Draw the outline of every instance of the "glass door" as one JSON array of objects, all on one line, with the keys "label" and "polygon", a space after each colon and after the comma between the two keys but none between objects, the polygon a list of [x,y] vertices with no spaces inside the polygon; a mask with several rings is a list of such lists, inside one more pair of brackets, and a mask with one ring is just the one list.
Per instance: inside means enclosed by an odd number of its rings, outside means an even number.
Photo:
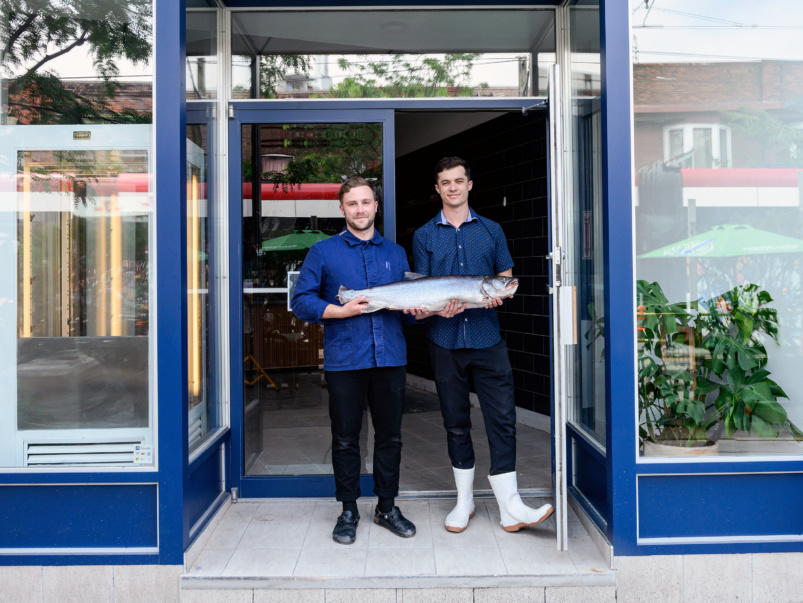
[{"label": "glass door", "polygon": [[[233,104],[233,117],[230,121],[230,225],[231,252],[233,476],[240,497],[329,496],[334,493],[328,403],[323,372],[323,325],[300,321],[290,310],[293,287],[310,246],[343,230],[345,223],[339,208],[338,191],[343,179],[358,174],[374,182],[381,208],[376,227],[385,237],[395,240],[392,160],[393,154],[393,111],[378,110],[356,111],[299,111],[254,108],[254,103]],[[372,432],[366,411],[362,433],[363,474],[361,490],[371,492]]]},{"label": "glass door", "polygon": [[547,258],[551,260],[552,334],[553,395],[552,414],[553,446],[553,486],[555,494],[555,509],[557,548],[565,551],[568,547],[567,471],[568,465],[566,435],[566,423],[568,416],[569,392],[568,347],[577,343],[574,328],[575,287],[566,282],[566,263],[572,256],[572,251],[568,248],[564,218],[566,197],[564,190],[564,163],[563,110],[559,66],[554,65],[550,67],[548,82],[549,103],[549,148],[550,208],[550,228],[551,250]]}]

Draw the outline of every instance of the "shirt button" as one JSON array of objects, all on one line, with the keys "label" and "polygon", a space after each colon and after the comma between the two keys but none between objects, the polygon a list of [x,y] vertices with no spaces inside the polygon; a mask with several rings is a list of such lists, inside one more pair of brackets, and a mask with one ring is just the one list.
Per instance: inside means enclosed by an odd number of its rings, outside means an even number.
[{"label": "shirt button", "polygon": [[464,318],[464,321],[467,322],[468,322],[468,318]]},{"label": "shirt button", "polygon": [[460,265],[463,266],[463,264],[461,261]]},{"label": "shirt button", "polygon": [[461,249],[462,247],[462,245],[459,245],[458,248]]}]

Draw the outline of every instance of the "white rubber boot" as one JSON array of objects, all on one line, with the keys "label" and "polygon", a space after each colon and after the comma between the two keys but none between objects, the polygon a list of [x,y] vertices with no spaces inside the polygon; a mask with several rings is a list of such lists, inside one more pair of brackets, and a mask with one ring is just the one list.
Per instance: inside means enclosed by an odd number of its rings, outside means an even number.
[{"label": "white rubber boot", "polygon": [[457,498],[456,505],[452,511],[448,514],[445,520],[445,527],[447,531],[458,533],[465,530],[470,519],[474,516],[475,508],[473,497],[474,468],[468,469],[463,469],[453,468],[457,492]]},{"label": "white rubber boot", "polygon": [[506,532],[515,532],[524,527],[531,527],[539,524],[551,515],[554,511],[552,504],[547,504],[537,509],[532,509],[524,504],[517,490],[517,479],[515,471],[507,473],[488,477],[500,510],[501,524]]}]

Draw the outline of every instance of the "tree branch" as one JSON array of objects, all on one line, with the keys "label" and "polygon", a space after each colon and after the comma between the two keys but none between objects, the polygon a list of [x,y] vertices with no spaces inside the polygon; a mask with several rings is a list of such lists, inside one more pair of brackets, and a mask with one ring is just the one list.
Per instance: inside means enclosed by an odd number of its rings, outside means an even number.
[{"label": "tree branch", "polygon": [[26,78],[33,73],[35,73],[41,66],[50,61],[69,52],[74,48],[84,44],[86,41],[89,33],[85,30],[75,41],[57,52],[45,56],[33,66],[20,78],[16,78],[13,84],[9,86],[9,95],[16,91],[17,82]]},{"label": "tree branch", "polygon": [[9,38],[2,52],[3,59],[10,51],[14,44],[21,36],[32,24],[37,17],[37,13],[30,14]]}]

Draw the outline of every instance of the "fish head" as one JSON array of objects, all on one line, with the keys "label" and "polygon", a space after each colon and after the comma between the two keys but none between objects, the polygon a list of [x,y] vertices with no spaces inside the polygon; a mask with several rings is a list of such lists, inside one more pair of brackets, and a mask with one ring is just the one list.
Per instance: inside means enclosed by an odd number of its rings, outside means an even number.
[{"label": "fish head", "polygon": [[518,288],[519,282],[517,278],[513,277],[508,277],[496,276],[494,277],[486,277],[483,282],[482,287],[487,296],[493,298],[506,297],[514,294]]}]

